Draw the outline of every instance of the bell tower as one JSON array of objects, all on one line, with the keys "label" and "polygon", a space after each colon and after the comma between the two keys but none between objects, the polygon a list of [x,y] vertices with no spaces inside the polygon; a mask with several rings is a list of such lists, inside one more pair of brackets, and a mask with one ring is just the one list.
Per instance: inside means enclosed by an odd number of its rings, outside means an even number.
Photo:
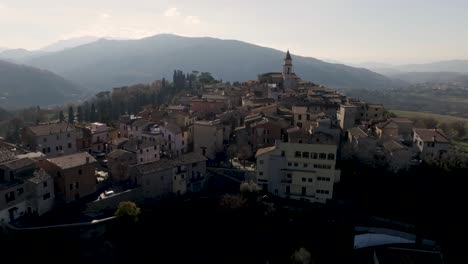
[{"label": "bell tower", "polygon": [[283,78],[283,88],[288,89],[292,88],[292,84],[293,80],[292,75],[293,77],[293,72],[292,59],[289,50],[288,50],[284,59],[283,70],[283,74],[282,72]]}]

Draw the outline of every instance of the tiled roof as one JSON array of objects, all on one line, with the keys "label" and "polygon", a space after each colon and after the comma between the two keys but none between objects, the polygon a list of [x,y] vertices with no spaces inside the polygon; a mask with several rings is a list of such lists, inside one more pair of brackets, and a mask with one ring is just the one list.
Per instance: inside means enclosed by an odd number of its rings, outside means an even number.
[{"label": "tiled roof", "polygon": [[389,119],[389,120],[382,122],[381,122],[375,125],[380,129],[387,128],[398,128],[398,126],[393,120]]},{"label": "tiled roof", "polygon": [[63,123],[56,123],[44,125],[35,126],[27,128],[35,135],[38,136],[42,136],[67,132],[75,130],[74,126],[61,122]]},{"label": "tiled roof", "polygon": [[139,119],[132,123],[132,126],[136,126],[142,129],[150,125],[154,124],[154,122],[151,122],[147,120],[143,119]]},{"label": "tiled roof", "polygon": [[419,135],[419,136],[423,141],[428,142],[434,142],[449,143],[450,141],[443,131],[438,129],[413,129],[414,132]]},{"label": "tiled roof", "polygon": [[391,140],[383,143],[383,147],[387,150],[391,152],[393,152],[398,150],[407,149],[404,146],[393,140]]},{"label": "tiled roof", "polygon": [[276,149],[276,146],[273,146],[269,147],[258,149],[255,156],[257,157],[272,151]]},{"label": "tiled roof", "polygon": [[138,165],[134,167],[139,173],[144,174],[152,173],[165,170],[171,169],[176,166],[191,164],[197,162],[207,161],[207,159],[202,154],[192,152],[184,155],[182,155],[175,159],[163,159],[154,162]]},{"label": "tiled roof", "polygon": [[117,159],[125,155],[132,154],[131,152],[124,150],[120,149],[116,149],[118,150],[115,150],[111,152],[107,155],[107,157],[113,159]]},{"label": "tiled roof", "polygon": [[354,137],[358,139],[365,138],[369,137],[368,136],[367,134],[358,127],[354,127],[349,129],[348,128],[348,133],[349,133]]},{"label": "tiled roof", "polygon": [[178,134],[182,132],[181,127],[171,122],[168,123],[163,126],[168,130],[174,134]]},{"label": "tiled roof", "polygon": [[72,155],[63,156],[47,160],[50,162],[56,165],[62,169],[65,169],[72,168],[84,165],[87,163],[86,158],[89,158],[89,163],[93,163],[97,162],[91,155],[86,152],[79,152],[81,153],[70,154]]},{"label": "tiled roof", "polygon": [[1,164],[0,166],[5,167],[6,167],[11,170],[15,170],[20,169],[26,167],[32,166],[37,164],[37,161],[34,160],[30,158],[24,158],[20,159],[17,159],[6,162]]},{"label": "tiled roof", "polygon": [[152,141],[146,140],[140,140],[132,138],[125,142],[122,147],[124,150],[131,151],[136,151],[142,149],[144,149],[156,146],[157,144],[157,143]]}]

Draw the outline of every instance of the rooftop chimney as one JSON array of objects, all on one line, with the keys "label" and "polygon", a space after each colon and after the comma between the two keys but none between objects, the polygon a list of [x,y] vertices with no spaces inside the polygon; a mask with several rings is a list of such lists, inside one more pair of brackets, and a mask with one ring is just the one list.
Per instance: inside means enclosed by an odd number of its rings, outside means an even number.
[{"label": "rooftop chimney", "polygon": [[86,164],[89,164],[89,157],[86,157]]}]

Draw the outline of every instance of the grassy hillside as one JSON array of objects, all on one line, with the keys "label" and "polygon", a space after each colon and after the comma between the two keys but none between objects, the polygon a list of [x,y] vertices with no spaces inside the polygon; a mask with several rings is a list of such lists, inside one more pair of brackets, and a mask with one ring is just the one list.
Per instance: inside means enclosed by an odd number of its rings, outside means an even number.
[{"label": "grassy hillside", "polygon": [[420,112],[411,111],[393,110],[389,110],[394,113],[399,117],[404,117],[412,119],[419,119],[430,118],[434,119],[440,123],[449,123],[457,121],[463,121],[468,123],[468,118],[465,118],[447,115],[436,114],[432,113]]}]

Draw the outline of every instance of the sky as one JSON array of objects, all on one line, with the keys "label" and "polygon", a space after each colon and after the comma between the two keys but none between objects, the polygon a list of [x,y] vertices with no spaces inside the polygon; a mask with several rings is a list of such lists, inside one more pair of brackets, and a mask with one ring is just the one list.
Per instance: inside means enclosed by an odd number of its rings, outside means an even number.
[{"label": "sky", "polygon": [[391,0],[285,0],[281,1],[271,0],[120,0],[0,0],[0,47],[15,48],[38,49],[59,40],[84,36],[89,36],[137,39],[161,33],[170,33],[185,36],[201,37],[206,36],[225,39],[235,39],[282,50],[290,49],[293,54],[349,63],[376,62],[395,64],[416,63],[454,59],[468,59],[468,0]]}]

